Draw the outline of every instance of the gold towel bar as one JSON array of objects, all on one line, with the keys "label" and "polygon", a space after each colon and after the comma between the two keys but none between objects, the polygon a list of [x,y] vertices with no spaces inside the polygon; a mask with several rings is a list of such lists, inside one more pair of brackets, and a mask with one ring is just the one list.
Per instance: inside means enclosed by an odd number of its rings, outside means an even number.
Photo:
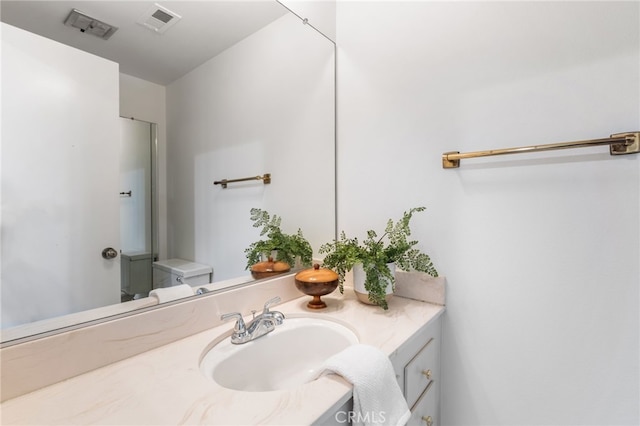
[{"label": "gold towel bar", "polygon": [[569,142],[558,143],[510,148],[480,151],[465,153],[460,153],[456,151],[443,153],[442,158],[442,162],[443,168],[458,168],[462,159],[499,155],[545,151],[551,150],[606,145],[610,145],[610,155],[620,155],[636,153],[640,153],[640,132],[630,132],[614,134],[607,138]]},{"label": "gold towel bar", "polygon": [[214,185],[220,184],[223,188],[227,188],[227,184],[230,183],[247,181],[256,180],[262,180],[264,184],[271,184],[271,173],[267,173],[262,176],[254,176],[245,178],[235,179],[224,179],[220,181],[214,181]]}]

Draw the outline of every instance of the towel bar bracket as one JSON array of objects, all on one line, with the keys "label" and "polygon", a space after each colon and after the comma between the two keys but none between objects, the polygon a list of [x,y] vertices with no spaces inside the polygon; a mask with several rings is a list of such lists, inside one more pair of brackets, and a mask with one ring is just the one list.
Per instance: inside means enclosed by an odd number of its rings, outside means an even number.
[{"label": "towel bar bracket", "polygon": [[619,142],[610,144],[610,155],[623,155],[636,153],[640,153],[640,132],[633,133],[622,133],[610,135],[612,139],[619,138],[625,138],[625,142]]},{"label": "towel bar bracket", "polygon": [[452,151],[448,152],[445,152],[442,156],[442,164],[443,168],[459,168],[460,166],[460,159],[456,158],[457,159],[450,159],[449,156],[453,154],[460,154],[460,152],[458,151]]}]

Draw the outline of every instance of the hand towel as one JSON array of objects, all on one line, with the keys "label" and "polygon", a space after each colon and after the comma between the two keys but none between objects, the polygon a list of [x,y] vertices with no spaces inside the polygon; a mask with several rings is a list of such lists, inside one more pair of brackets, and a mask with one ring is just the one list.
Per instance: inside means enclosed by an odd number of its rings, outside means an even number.
[{"label": "hand towel", "polygon": [[353,345],[331,357],[325,362],[322,374],[328,374],[332,372],[340,375],[353,384],[354,413],[352,419],[354,425],[392,425],[396,426],[405,425],[411,414],[409,408],[396,379],[392,364],[387,356],[382,351],[372,346],[359,344]]},{"label": "hand towel", "polygon": [[193,288],[187,284],[180,285],[156,289],[151,291],[149,294],[150,297],[154,297],[158,299],[158,303],[162,303],[171,301],[179,299],[185,297],[193,296],[194,294]]}]

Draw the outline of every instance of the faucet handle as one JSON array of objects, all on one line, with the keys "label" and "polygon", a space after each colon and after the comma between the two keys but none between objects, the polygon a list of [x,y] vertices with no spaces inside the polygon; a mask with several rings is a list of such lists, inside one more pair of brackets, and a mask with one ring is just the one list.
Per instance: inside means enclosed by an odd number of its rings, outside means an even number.
[{"label": "faucet handle", "polygon": [[285,317],[281,312],[277,311],[270,311],[269,308],[272,305],[277,303],[281,301],[281,299],[278,295],[265,303],[262,315],[264,317],[268,317],[272,319],[276,325],[281,325]]},{"label": "faucet handle", "polygon": [[237,333],[243,333],[246,331],[246,327],[242,316],[239,312],[230,312],[232,313],[228,313],[221,315],[220,319],[224,321],[225,321],[231,318],[235,318],[237,319],[236,323],[234,327],[234,331]]},{"label": "faucet handle", "polygon": [[264,304],[263,313],[264,314],[269,312],[269,307],[280,302],[281,300],[282,299],[278,296],[275,297],[269,300]]}]

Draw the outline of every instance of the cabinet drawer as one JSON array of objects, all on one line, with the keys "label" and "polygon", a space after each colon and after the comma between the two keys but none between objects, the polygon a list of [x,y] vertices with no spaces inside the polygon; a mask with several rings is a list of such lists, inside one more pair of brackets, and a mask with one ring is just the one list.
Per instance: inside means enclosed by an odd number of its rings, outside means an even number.
[{"label": "cabinet drawer", "polygon": [[411,412],[411,416],[406,426],[436,426],[439,424],[438,419],[438,402],[439,396],[437,390],[436,381],[431,381],[427,387],[427,389],[421,396]]},{"label": "cabinet drawer", "polygon": [[427,343],[405,367],[404,375],[405,397],[409,407],[412,407],[429,384],[436,380],[440,380],[437,376],[439,368],[439,341],[433,336]]}]

